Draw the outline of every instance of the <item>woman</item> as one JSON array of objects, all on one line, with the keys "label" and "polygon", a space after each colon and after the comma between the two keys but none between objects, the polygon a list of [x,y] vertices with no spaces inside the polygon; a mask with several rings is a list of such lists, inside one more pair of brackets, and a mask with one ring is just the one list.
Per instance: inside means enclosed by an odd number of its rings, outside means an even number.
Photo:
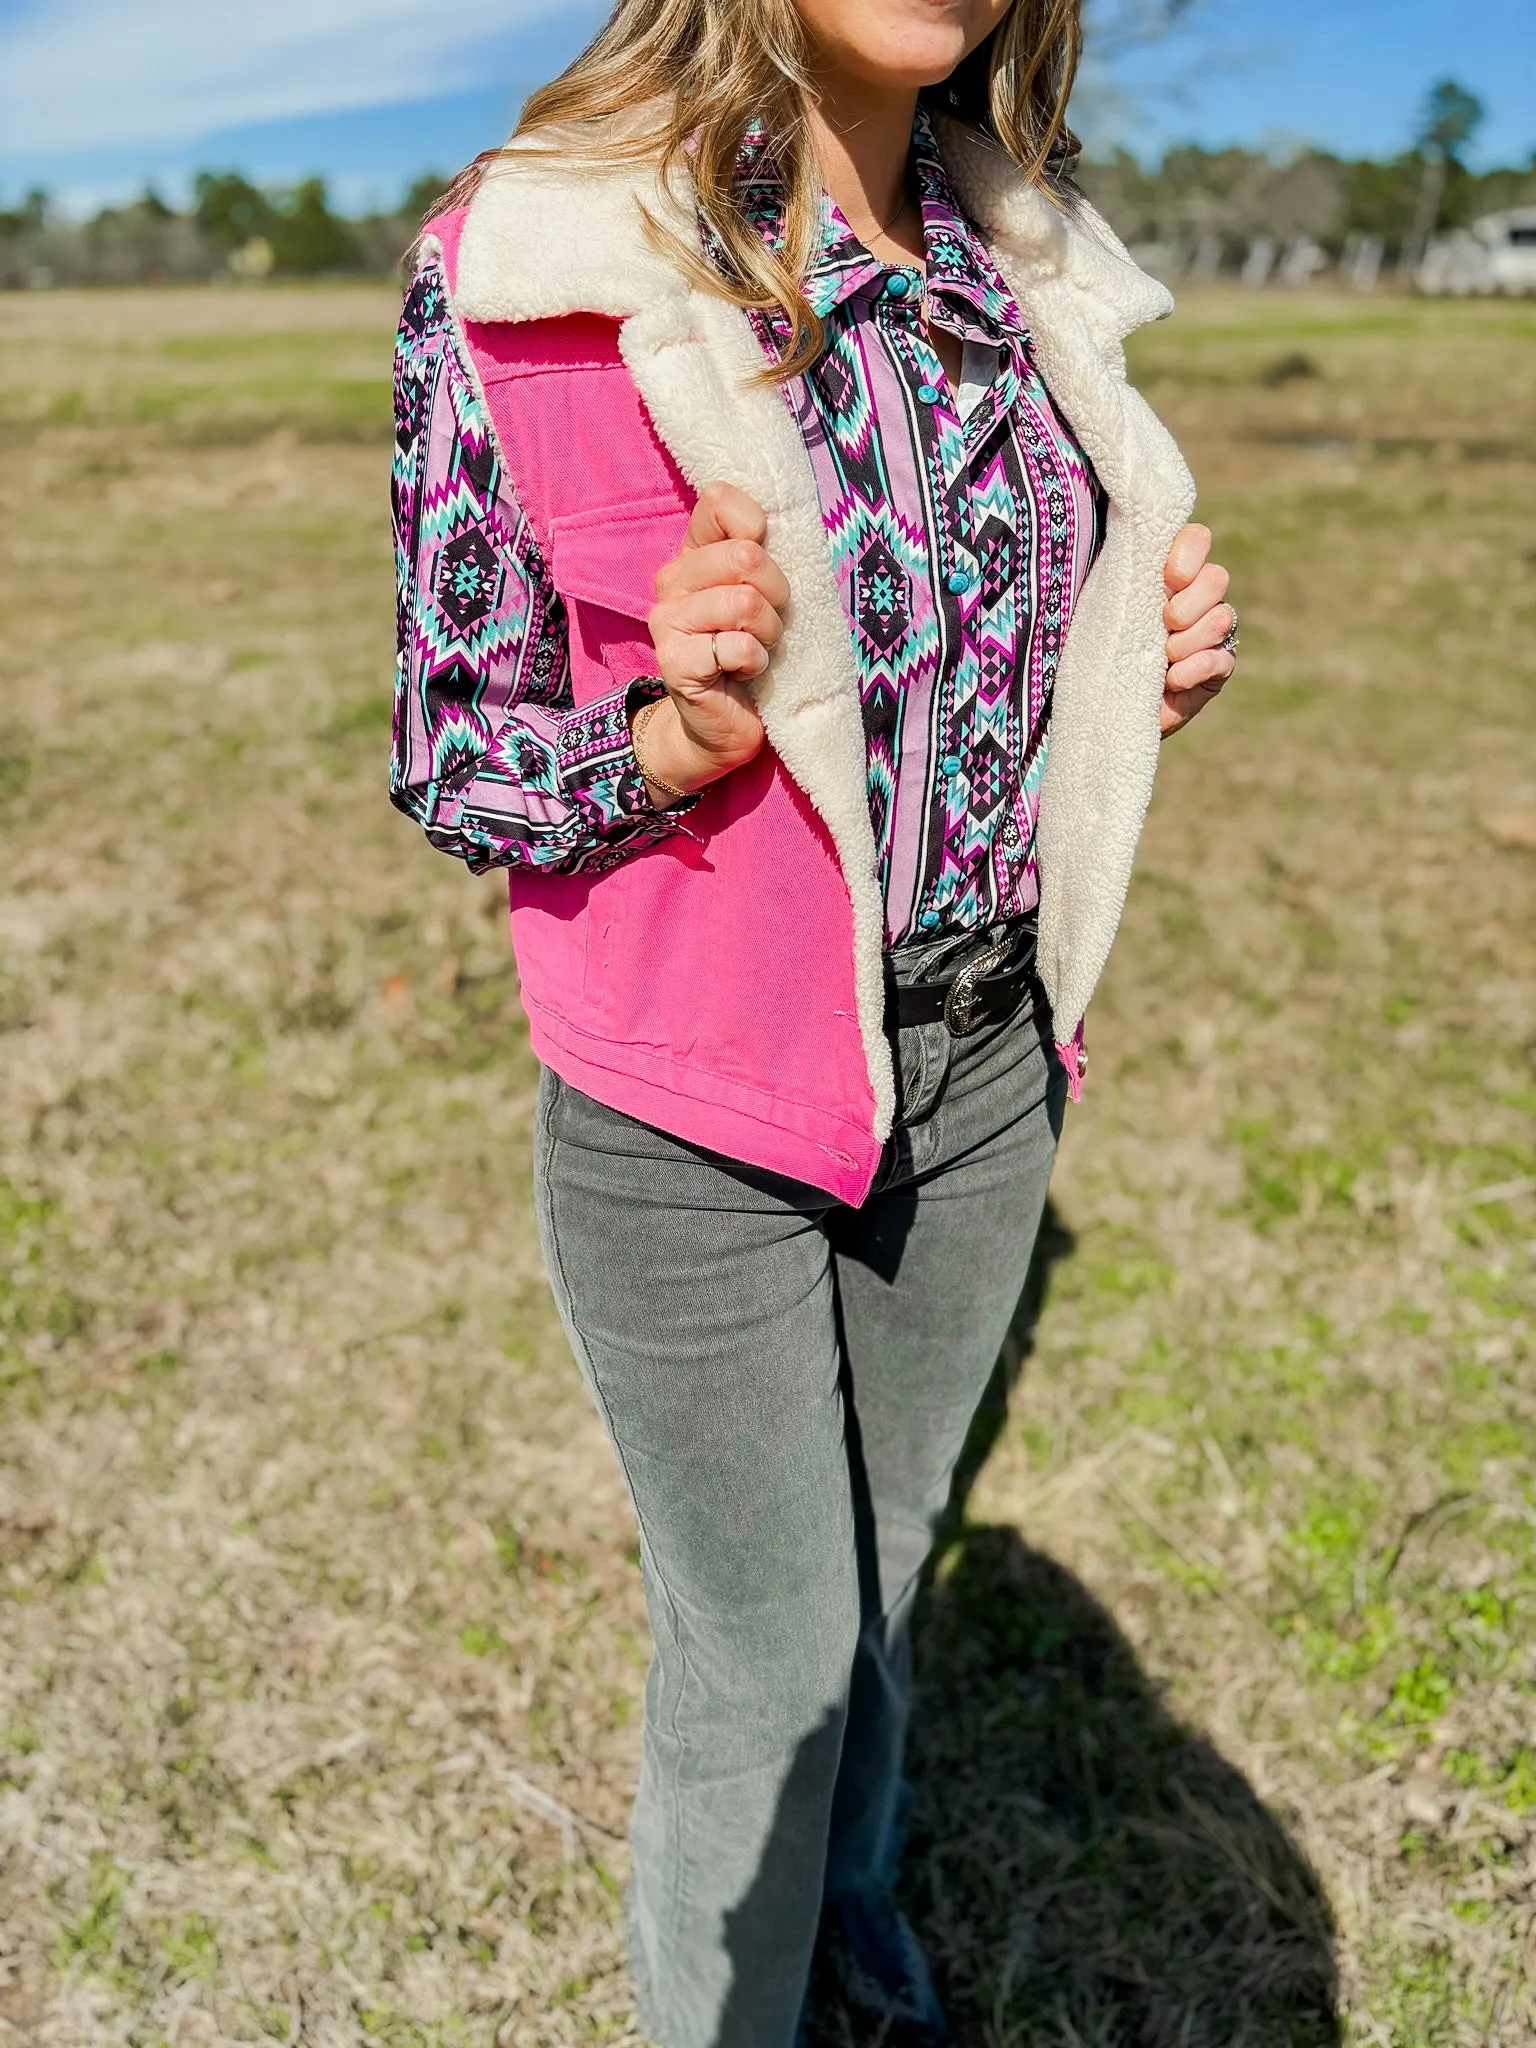
[{"label": "woman", "polygon": [[818,1936],[847,1996],[894,2040],[939,2041],[946,2024],[920,1949],[895,1904],[911,1602],[964,1436],[1024,1284],[1067,1095],[1081,1084],[1081,1020],[1117,924],[1162,734],[1182,726],[1232,674],[1235,622],[1177,450],[1124,378],[1121,336],[1169,308],[1067,181],[1064,109],[1078,50],[1078,0],[624,0],[588,52],[531,103],[512,145],[464,177],[424,236],[397,357],[401,662],[392,792],[445,851],[510,871],[514,947],[542,1078],[535,1146],[539,1224],[560,1312],[633,1494],[654,1643],[633,1835],[632,1949],[644,2023],[663,2048],[794,2039]]}]

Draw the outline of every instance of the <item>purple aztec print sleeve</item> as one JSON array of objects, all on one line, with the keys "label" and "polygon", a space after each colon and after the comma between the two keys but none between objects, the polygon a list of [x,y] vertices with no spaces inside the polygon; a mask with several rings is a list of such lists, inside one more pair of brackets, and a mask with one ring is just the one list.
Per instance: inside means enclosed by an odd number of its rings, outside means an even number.
[{"label": "purple aztec print sleeve", "polygon": [[678,830],[683,807],[660,814],[651,807],[629,743],[631,705],[662,693],[660,683],[641,680],[577,710],[572,701],[565,613],[529,524],[503,471],[486,414],[455,342],[440,268],[430,261],[417,273],[403,310],[395,355],[392,494],[397,578],[397,666],[390,792],[394,804],[422,826],[431,842],[479,871],[498,865],[564,873],[605,868]]}]

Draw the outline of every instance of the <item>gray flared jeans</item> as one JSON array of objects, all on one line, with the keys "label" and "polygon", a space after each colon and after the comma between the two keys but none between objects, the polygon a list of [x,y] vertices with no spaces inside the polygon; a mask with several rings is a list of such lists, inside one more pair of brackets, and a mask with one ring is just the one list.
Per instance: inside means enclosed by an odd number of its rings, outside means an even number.
[{"label": "gray flared jeans", "polygon": [[[871,1197],[856,1211],[816,1189],[686,1144],[603,1106],[545,1071],[537,1116],[536,1199],[548,1269],[570,1342],[615,1446],[635,1507],[655,1656],[646,1681],[643,1760],[632,1828],[631,1946],[643,2022],[660,2048],[790,2048],[823,1907],[889,1893],[899,1851],[912,1601],[964,1440],[1024,1287],[1061,1125],[1066,1078],[1028,1009],[1005,1024],[956,1040],[941,1023],[896,1034],[900,1114]],[[898,980],[928,978],[942,956],[931,944],[892,955]]]}]

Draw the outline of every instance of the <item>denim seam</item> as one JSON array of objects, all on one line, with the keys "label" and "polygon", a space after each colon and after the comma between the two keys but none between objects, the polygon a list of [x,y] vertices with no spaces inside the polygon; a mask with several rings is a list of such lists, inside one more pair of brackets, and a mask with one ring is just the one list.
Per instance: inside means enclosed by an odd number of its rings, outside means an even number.
[{"label": "denim seam", "polygon": [[[571,1328],[585,1352],[592,1393],[625,1480],[644,1547],[655,1565],[656,1558],[627,1459],[613,1423],[610,1403],[598,1375],[589,1343],[576,1321],[574,1298],[566,1276],[559,1246],[554,1178],[550,1169],[557,1140],[552,1125],[553,1092],[540,1120],[543,1143],[536,1152],[536,1170],[542,1174],[547,1205],[551,1257]],[[671,1806],[671,1831],[675,1849],[665,1895],[666,1923],[662,1951],[674,1946],[681,1902],[682,1830],[678,1772],[663,1773]],[[654,1579],[664,1598],[672,1639],[676,1646],[682,1672],[670,1717],[670,1735],[678,1754],[682,1747],[678,1724],[691,1669],[676,1604],[658,1564]],[[655,2009],[656,1987],[646,1982],[644,2002]]]}]

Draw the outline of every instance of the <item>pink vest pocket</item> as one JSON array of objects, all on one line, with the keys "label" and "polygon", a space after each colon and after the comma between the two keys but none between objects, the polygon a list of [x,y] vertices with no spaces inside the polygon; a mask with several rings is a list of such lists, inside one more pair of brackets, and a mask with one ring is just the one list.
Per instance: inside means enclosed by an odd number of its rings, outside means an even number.
[{"label": "pink vest pocket", "polygon": [[653,602],[656,572],[679,552],[690,518],[690,508],[671,494],[626,505],[556,516],[549,527],[550,572],[568,607],[573,687],[577,703],[587,702],[638,676],[656,674],[654,648],[645,623]]}]

